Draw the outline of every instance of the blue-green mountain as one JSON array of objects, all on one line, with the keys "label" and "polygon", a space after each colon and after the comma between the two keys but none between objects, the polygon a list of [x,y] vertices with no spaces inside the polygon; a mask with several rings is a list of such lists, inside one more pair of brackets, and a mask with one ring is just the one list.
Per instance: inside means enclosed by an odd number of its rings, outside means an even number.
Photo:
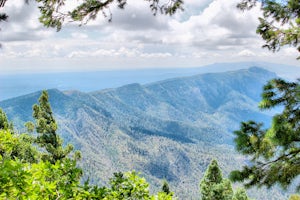
[{"label": "blue-green mountain", "polygon": [[[169,181],[171,188],[180,199],[198,199],[199,182],[205,170],[212,158],[216,158],[219,162],[224,173],[226,175],[232,170],[238,168],[248,160],[235,152],[233,141],[233,131],[239,128],[240,122],[251,119],[269,124],[273,112],[262,113],[257,107],[263,85],[277,75],[259,67],[253,67],[248,69],[218,73],[211,73],[179,78],[175,78],[143,85],[135,83],[112,89],[107,89],[89,93],[74,91],[60,91],[56,89],[49,89],[50,102],[54,113],[59,124],[60,133],[66,143],[72,143],[77,149],[81,150],[83,158],[80,164],[86,171],[85,177],[89,177],[92,182],[99,184],[105,184],[115,171],[138,170],[152,184],[152,190],[158,190],[163,179]],[[0,102],[0,106],[19,129],[24,131],[23,124],[27,121],[32,120],[32,105],[37,103],[40,91]],[[279,190],[275,190],[267,192],[264,190],[258,199],[277,199],[283,195]],[[258,193],[252,193],[253,198]]]},{"label": "blue-green mountain", "polygon": [[61,72],[43,73],[20,73],[16,72],[12,74],[8,74],[0,73],[0,101],[30,93],[47,88],[55,88],[61,90],[77,90],[85,92],[89,92],[107,88],[116,88],[127,84],[134,83],[146,84],[149,83],[176,77],[197,75],[198,74],[223,72],[250,68],[248,67],[257,66],[268,70],[274,72],[281,77],[290,80],[296,80],[300,73],[300,66],[292,66],[279,64],[259,62],[239,62],[235,63],[216,63],[209,65],[190,68],[161,68],[158,66],[157,68],[143,69],[138,67],[135,69],[125,69],[102,71]]}]

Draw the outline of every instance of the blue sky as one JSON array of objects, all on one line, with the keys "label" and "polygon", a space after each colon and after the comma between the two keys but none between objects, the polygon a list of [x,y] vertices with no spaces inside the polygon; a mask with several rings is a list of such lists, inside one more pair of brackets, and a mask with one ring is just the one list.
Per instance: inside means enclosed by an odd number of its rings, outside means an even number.
[{"label": "blue sky", "polygon": [[[67,23],[59,33],[52,29],[44,28],[38,21],[39,12],[37,8],[37,4],[31,1],[29,5],[23,4],[18,0],[9,0],[1,11],[6,12],[10,17],[8,23],[1,23],[0,40],[3,47],[0,51],[0,69],[1,73],[31,72],[76,71],[142,68],[177,67],[195,67],[218,62],[261,61],[287,64],[300,66],[296,59],[298,55],[296,49],[287,47],[274,54],[266,49],[262,49],[263,42],[255,32],[258,22],[257,18],[262,14],[258,7],[248,12],[243,12],[236,9],[237,1],[219,0],[185,0],[185,11],[178,13],[173,17],[159,15],[154,17],[150,11],[149,4],[145,1],[129,0],[125,10],[120,10],[112,6],[113,21],[109,23],[101,14],[93,21],[84,26],[78,27],[78,24]],[[71,7],[78,1],[67,1],[67,7]]]}]

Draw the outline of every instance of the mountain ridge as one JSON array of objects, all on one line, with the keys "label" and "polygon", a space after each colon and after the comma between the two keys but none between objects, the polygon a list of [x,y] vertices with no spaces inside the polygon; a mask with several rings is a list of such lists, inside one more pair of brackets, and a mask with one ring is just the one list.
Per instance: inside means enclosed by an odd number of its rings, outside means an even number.
[{"label": "mountain ridge", "polygon": [[114,88],[135,82],[142,84],[145,84],[176,77],[196,75],[196,74],[213,73],[230,71],[248,68],[254,66],[262,67],[270,71],[275,72],[279,76],[289,80],[295,80],[299,78],[300,68],[299,66],[292,66],[279,64],[258,62],[239,62],[237,63],[217,63],[201,66],[196,66],[192,68],[156,68],[142,69],[138,68],[129,70],[123,69],[107,71],[94,71],[72,72],[50,73],[41,73],[33,74],[29,73],[21,74],[0,74],[0,100],[4,100],[13,97],[19,96],[44,89],[52,88],[56,88],[60,90],[74,90],[76,89],[85,92],[89,92],[107,88]]},{"label": "mountain ridge", "polygon": [[[68,91],[62,92],[56,89],[49,90],[50,102],[58,122],[61,135],[66,143],[71,142],[78,149],[82,151],[83,159],[80,165],[87,171],[85,176],[90,176],[93,182],[105,184],[113,172],[119,171],[136,170],[141,172],[153,186],[152,190],[158,190],[162,178],[168,180],[178,196],[182,199],[197,199],[198,191],[198,183],[204,171],[212,158],[217,158],[225,175],[230,171],[245,162],[245,158],[235,152],[233,148],[233,136],[232,131],[238,128],[240,121],[252,119],[265,122],[270,122],[270,116],[261,112],[257,107],[262,86],[270,79],[277,77],[274,73],[257,68],[220,73],[213,73],[167,80],[149,84],[131,84],[116,88],[87,93],[75,91]],[[36,104],[40,91],[29,95],[0,102],[0,106],[4,109],[8,117],[21,127],[25,121],[31,119],[33,101]],[[185,189],[190,187],[191,191]]]}]

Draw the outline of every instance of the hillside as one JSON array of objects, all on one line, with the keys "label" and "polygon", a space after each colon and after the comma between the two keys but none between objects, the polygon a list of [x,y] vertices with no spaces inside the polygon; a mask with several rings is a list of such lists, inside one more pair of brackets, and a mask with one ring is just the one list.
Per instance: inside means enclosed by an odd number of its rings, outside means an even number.
[{"label": "hillside", "polygon": [[[266,113],[261,113],[257,107],[262,87],[269,79],[274,78],[275,74],[260,68],[254,67],[249,69],[220,73],[214,73],[171,79],[144,85],[132,84],[113,89],[108,89],[90,93],[85,93],[77,91],[67,91],[63,92],[56,89],[49,89],[50,101],[58,122],[61,134],[65,141],[73,143],[77,149],[82,151],[83,158],[81,164],[94,183],[104,184],[113,172],[133,170],[140,171],[152,185],[154,191],[160,186],[162,178],[168,180],[172,188],[180,199],[197,199],[198,193],[198,185],[204,171],[212,158],[217,158],[225,174],[238,167],[246,160],[234,152],[232,131],[237,129],[241,121],[252,119],[268,123],[271,117]],[[1,106],[13,122],[21,128],[25,121],[31,120],[32,106],[36,102],[41,92],[37,92],[0,102]],[[268,194],[258,199],[278,199],[281,194],[274,190]]]}]

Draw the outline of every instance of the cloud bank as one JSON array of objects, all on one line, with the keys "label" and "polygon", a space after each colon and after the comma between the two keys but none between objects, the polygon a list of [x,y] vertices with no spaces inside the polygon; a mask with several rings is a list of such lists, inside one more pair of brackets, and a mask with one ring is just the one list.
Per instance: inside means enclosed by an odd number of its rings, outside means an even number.
[{"label": "cloud bank", "polygon": [[[78,27],[78,24],[66,24],[60,32],[45,28],[38,22],[39,12],[36,3],[23,4],[16,0],[9,0],[3,11],[9,14],[9,22],[0,24],[0,41],[4,47],[0,51],[0,70],[4,71],[24,69],[29,70],[44,70],[57,68],[71,70],[75,68],[79,70],[82,65],[78,60],[87,60],[88,65],[81,69],[100,69],[106,67],[118,68],[127,67],[155,67],[159,64],[163,67],[185,67],[198,66],[215,62],[254,61],[262,61],[285,62],[289,64],[296,64],[297,51],[292,48],[285,48],[280,53],[274,54],[261,47],[263,42],[255,32],[258,22],[258,18],[261,14],[259,7],[255,8],[248,12],[237,10],[236,5],[238,1],[216,0],[185,0],[185,12],[180,12],[171,17],[158,15],[154,17],[149,8],[149,4],[144,1],[129,0],[126,9],[122,10],[112,7],[113,19],[110,24],[101,14],[95,20],[84,26]],[[40,66],[46,61],[46,65]]]}]

